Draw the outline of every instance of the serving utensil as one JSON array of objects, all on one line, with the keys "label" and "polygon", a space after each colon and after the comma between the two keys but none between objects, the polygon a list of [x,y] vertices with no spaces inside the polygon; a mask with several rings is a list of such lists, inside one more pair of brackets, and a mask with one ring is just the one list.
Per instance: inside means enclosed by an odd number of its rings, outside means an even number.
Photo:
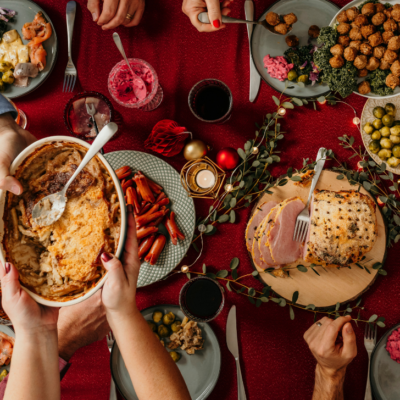
[{"label": "serving utensil", "polygon": [[317,184],[325,162],[326,148],[320,148],[317,155],[317,162],[314,169],[315,173],[312,181],[308,199],[305,207],[300,213],[297,217],[293,238],[294,241],[302,242],[305,241],[310,221],[309,205],[315,188]]},{"label": "serving utensil", "polygon": [[144,87],[145,89],[145,84],[143,80],[138,76],[135,74],[127,58],[123,47],[122,42],[118,33],[114,32],[113,34],[113,38],[115,43],[117,47],[124,59],[126,63],[132,74],[133,80],[135,84],[131,85],[133,86],[133,90],[137,98],[140,99],[140,92],[141,94]]},{"label": "serving utensil", "polygon": [[68,200],[66,194],[69,187],[78,175],[89,162],[98,152],[113,136],[117,132],[118,128],[117,123],[111,122],[104,127],[96,138],[78,167],[65,186],[64,189],[58,192],[47,196],[40,200],[34,207],[32,213],[33,222],[38,226],[48,226],[54,223],[60,218],[64,211]]},{"label": "serving utensil", "polygon": [[368,354],[368,373],[366,389],[364,400],[373,400],[372,395],[370,381],[370,366],[371,356],[372,352],[375,347],[376,343],[377,332],[377,328],[376,324],[375,327],[371,329],[370,325],[368,322],[366,325],[364,339],[364,344]]},{"label": "serving utensil", "polygon": [[[110,352],[111,353],[115,340],[112,331],[111,331],[106,335],[107,345]],[[112,376],[111,378],[110,393],[109,400],[117,400],[117,399],[115,384]]]},{"label": "serving utensil", "polygon": [[236,362],[237,372],[238,394],[238,400],[246,400],[246,395],[240,366],[239,355],[238,343],[237,332],[236,309],[236,305],[233,305],[230,310],[228,316],[226,328],[226,333],[227,347],[234,357]]},{"label": "serving utensil", "polygon": [[76,81],[77,75],[77,71],[72,59],[72,54],[71,49],[73,33],[76,11],[76,1],[68,1],[66,9],[67,32],[68,44],[68,59],[67,66],[65,71],[63,88],[63,92],[73,92]]},{"label": "serving utensil", "polygon": [[[96,137],[97,137],[99,133],[97,124],[95,120],[94,115],[96,114],[96,110],[94,104],[92,103],[85,103],[86,107],[87,113],[91,116],[94,127],[96,133]],[[100,152],[103,156],[104,152],[104,151],[101,147]]]},{"label": "serving utensil", "polygon": [[[258,93],[260,85],[261,79],[260,75],[259,75],[255,66],[251,51],[251,37],[253,30],[253,24],[247,24],[247,30],[249,39],[250,51],[250,91],[249,98],[250,102],[254,101]],[[245,15],[247,20],[254,21],[254,4],[252,0],[245,0]]]},{"label": "serving utensil", "polygon": [[[261,25],[265,28],[272,33],[276,35],[284,36],[284,35],[275,31],[273,26],[267,23],[268,22],[264,19],[263,21],[258,21],[246,20],[238,19],[222,15],[221,18],[222,23],[243,23],[255,25]],[[207,12],[203,12],[198,15],[198,20],[203,23],[210,23],[209,17]],[[280,19],[283,20],[283,18],[279,15]],[[290,30],[289,28],[288,33]]]}]

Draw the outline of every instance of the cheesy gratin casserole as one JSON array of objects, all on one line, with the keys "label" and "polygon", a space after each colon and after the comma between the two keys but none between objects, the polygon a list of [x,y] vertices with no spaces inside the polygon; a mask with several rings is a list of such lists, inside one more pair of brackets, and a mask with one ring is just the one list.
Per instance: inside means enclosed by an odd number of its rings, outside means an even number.
[{"label": "cheesy gratin casserole", "polygon": [[96,284],[106,272],[100,260],[100,255],[104,252],[115,253],[120,236],[121,216],[117,193],[113,181],[106,168],[97,157],[93,158],[73,182],[67,192],[68,201],[64,212],[60,219],[48,227],[38,227],[33,224],[31,215],[34,205],[42,198],[61,190],[77,168],[87,151],[86,147],[73,143],[51,143],[41,147],[28,157],[18,169],[15,176],[23,186],[24,190],[22,195],[7,194],[4,216],[5,233],[3,241],[7,261],[12,262],[18,270],[22,284],[35,293],[49,300],[63,302],[82,296]]}]

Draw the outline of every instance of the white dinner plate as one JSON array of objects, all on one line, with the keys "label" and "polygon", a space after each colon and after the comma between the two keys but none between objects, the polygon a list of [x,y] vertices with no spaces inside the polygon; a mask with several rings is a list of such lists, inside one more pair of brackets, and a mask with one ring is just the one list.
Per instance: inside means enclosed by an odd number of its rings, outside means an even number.
[{"label": "white dinner plate", "polygon": [[[202,335],[205,341],[203,349],[198,351],[193,355],[189,355],[184,351],[179,348],[173,351],[180,353],[181,357],[177,364],[187,386],[192,400],[203,400],[207,398],[214,388],[218,380],[221,366],[221,354],[218,339],[208,323],[200,323],[198,324],[202,331]],[[116,342],[114,343],[110,360],[110,367],[114,381],[118,389],[126,400],[138,400],[135,391]],[[143,316],[146,320],[151,321],[153,312],[156,311],[161,311],[165,314],[172,311],[179,320],[183,321],[184,315],[178,306],[174,305],[161,305],[151,307],[146,309],[141,312]]]},{"label": "white dinner plate", "polygon": [[36,14],[40,11],[42,11],[45,17],[52,27],[53,32],[50,38],[43,43],[43,46],[47,53],[47,63],[45,69],[39,73],[36,78],[30,78],[30,84],[26,87],[17,87],[13,85],[7,85],[7,89],[2,93],[6,96],[11,99],[23,96],[37,89],[50,75],[54,67],[56,61],[58,49],[58,44],[56,32],[53,24],[47,14],[35,3],[29,0],[1,0],[0,5],[1,7],[15,10],[17,13],[12,22],[8,22],[9,30],[17,30],[24,44],[27,44],[29,41],[23,39],[22,33],[21,31],[24,24],[33,20]]},{"label": "white dinner plate", "polygon": [[[255,25],[252,36],[251,45],[251,53],[256,67],[262,79],[270,86],[279,92],[285,92],[288,96],[293,97],[305,98],[316,97],[327,94],[330,91],[328,85],[324,84],[307,85],[303,88],[288,81],[282,82],[277,79],[271,77],[264,66],[263,59],[268,54],[272,57],[283,56],[285,51],[289,48],[285,41],[286,36],[276,35],[270,32],[260,25]],[[300,46],[308,45],[308,30],[311,25],[316,25],[321,28],[329,25],[333,17],[339,9],[336,5],[326,0],[280,0],[269,7],[265,10],[258,20],[263,22],[267,13],[272,11],[282,15],[293,12],[297,16],[298,20],[293,26],[293,28],[288,35],[296,35],[300,41]],[[288,87],[285,91],[285,83]]]}]

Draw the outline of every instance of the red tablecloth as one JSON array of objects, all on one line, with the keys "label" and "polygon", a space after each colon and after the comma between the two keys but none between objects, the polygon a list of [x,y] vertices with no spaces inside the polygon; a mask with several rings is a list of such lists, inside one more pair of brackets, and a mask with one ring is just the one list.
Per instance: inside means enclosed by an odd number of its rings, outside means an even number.
[{"label": "red tablecloth", "polygon": [[[123,119],[122,134],[106,147],[106,152],[128,149],[145,151],[143,144],[155,123],[164,118],[176,120],[213,147],[212,158],[219,149],[228,146],[238,147],[254,136],[254,122],[262,121],[263,115],[276,109],[272,99],[274,90],[262,82],[259,96],[254,104],[248,102],[249,74],[249,57],[247,31],[245,25],[232,25],[217,34],[200,34],[193,28],[188,19],[181,11],[181,1],[149,0],[143,20],[139,27],[128,29],[118,28],[128,56],[146,59],[156,70],[164,92],[164,101],[156,111],[148,112],[126,109],[113,103]],[[256,309],[244,296],[228,293],[225,310],[211,325],[219,338],[222,354],[222,367],[218,383],[209,399],[237,399],[236,372],[235,363],[226,346],[225,335],[226,318],[231,305],[236,304],[238,314],[242,369],[248,399],[301,400],[311,398],[314,379],[315,362],[303,339],[303,334],[313,321],[312,313],[297,311],[295,321],[289,320],[289,311],[269,302]],[[337,137],[343,134],[354,135],[357,143],[361,143],[360,135],[352,123],[353,113],[346,105],[329,106],[324,104],[315,111],[311,107],[291,109],[281,124],[287,133],[281,146],[283,151],[280,167],[274,168],[275,173],[282,173],[291,165],[300,168],[303,158],[314,158],[320,146],[331,148],[344,159],[351,154],[339,148]],[[59,40],[59,55],[54,71],[46,83],[33,93],[15,101],[28,115],[30,131],[39,138],[68,133],[63,122],[63,109],[71,94],[62,93],[63,76],[67,60],[67,44],[65,18],[66,1],[52,0],[37,0],[38,4],[49,14],[55,26]],[[73,54],[82,88],[108,94],[107,77],[110,70],[121,58],[113,42],[110,31],[104,32],[92,22],[84,0],[77,0],[78,5],[73,46]],[[108,400],[110,380],[109,355],[105,340],[78,351],[72,359],[72,365],[62,383],[62,400]],[[210,125],[199,122],[190,112],[187,102],[188,92],[195,83],[203,78],[216,78],[225,82],[232,90],[234,103],[232,119],[224,125]],[[245,226],[250,210],[246,209],[239,213],[237,224],[220,226],[219,233],[205,240],[205,251],[198,263],[198,269],[202,262],[215,269],[228,268],[230,260],[235,256],[240,258],[242,271],[252,271],[243,239]],[[365,296],[365,316],[375,313],[386,317],[387,328],[400,321],[399,285],[400,265],[397,246],[389,250],[386,268],[388,276],[379,278]],[[137,295],[139,308],[166,303],[178,303],[179,290],[186,280],[186,276],[176,275],[170,279],[139,290]],[[345,385],[345,397],[354,400],[363,400],[367,374],[367,355],[363,345],[363,328],[356,328],[359,354],[348,369]],[[353,94],[348,99],[360,116],[365,99]],[[244,18],[243,1],[237,0],[232,7],[232,16]],[[210,206],[210,201],[196,200],[197,215],[204,215]],[[185,161],[182,155],[167,160],[179,171]],[[256,16],[273,1],[255,0]],[[191,249],[184,263],[192,261],[196,255]],[[340,7],[348,2],[335,0]]]}]

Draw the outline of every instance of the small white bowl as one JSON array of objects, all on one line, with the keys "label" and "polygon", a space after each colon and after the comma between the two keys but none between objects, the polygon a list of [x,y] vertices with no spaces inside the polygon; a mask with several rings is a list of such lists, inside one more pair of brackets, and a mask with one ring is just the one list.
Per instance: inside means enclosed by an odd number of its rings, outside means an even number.
[{"label": "small white bowl", "polygon": [[[53,143],[77,143],[89,149],[90,145],[81,139],[65,136],[54,136],[42,139],[35,142],[19,154],[11,165],[10,170],[11,174],[14,174],[18,168],[26,158],[38,148],[46,144]],[[123,250],[126,237],[127,219],[127,214],[125,204],[124,195],[119,181],[113,169],[102,155],[99,152],[97,155],[110,174],[115,185],[121,207],[121,233],[119,243],[115,255],[118,259],[121,255]],[[77,304],[89,298],[101,288],[105,283],[108,274],[106,273],[96,286],[90,290],[84,295],[76,299],[64,302],[60,302],[48,300],[34,293],[21,285],[24,290],[37,302],[46,306],[55,307],[64,307]],[[3,247],[4,225],[4,221],[3,217],[5,207],[6,195],[5,191],[0,190],[0,261],[4,266],[5,260],[5,251]]]}]

